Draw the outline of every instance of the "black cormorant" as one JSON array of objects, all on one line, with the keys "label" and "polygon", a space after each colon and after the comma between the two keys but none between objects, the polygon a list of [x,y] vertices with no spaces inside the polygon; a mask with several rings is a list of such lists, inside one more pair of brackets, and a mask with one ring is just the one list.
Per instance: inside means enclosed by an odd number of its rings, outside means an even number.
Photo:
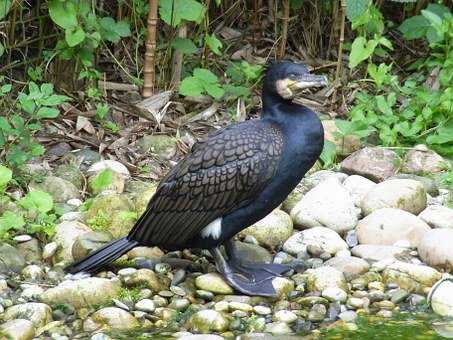
[{"label": "black cormorant", "polygon": [[[228,126],[211,134],[204,140],[195,144],[189,154],[176,165],[170,171],[160,183],[146,210],[138,220],[128,236],[110,243],[69,267],[68,271],[72,273],[83,271],[93,272],[116,259],[137,245],[156,246],[171,250],[189,248],[200,248],[209,249],[219,270],[233,287],[244,294],[268,296],[277,295],[271,280],[287,271],[289,267],[281,264],[247,263],[239,259],[232,239],[235,234],[263,218],[279,205],[296,186],[318,158],[323,148],[324,137],[322,125],[315,112],[304,106],[291,102],[295,95],[305,88],[327,85],[326,76],[311,75],[305,65],[288,62],[275,62],[268,67],[263,82],[262,98],[263,104],[261,119],[251,120]],[[226,258],[219,248],[222,244],[225,248]]]}]

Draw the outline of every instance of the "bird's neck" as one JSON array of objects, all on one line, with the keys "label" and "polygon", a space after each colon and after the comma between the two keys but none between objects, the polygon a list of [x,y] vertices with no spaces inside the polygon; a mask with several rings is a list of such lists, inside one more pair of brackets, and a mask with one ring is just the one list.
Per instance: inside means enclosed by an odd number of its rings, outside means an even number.
[{"label": "bird's neck", "polygon": [[267,90],[264,87],[262,94],[262,103],[263,105],[261,117],[266,120],[266,118],[279,120],[288,114],[290,114],[293,116],[299,112],[303,111],[303,106],[295,103],[290,100],[285,99],[272,92]]}]

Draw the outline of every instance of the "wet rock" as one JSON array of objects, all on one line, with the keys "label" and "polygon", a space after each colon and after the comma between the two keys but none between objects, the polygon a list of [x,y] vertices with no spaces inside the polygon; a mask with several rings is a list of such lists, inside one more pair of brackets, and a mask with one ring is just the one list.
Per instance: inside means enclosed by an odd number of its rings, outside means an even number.
[{"label": "wet rock", "polygon": [[121,285],[120,281],[116,279],[111,280],[103,278],[92,277],[74,281],[69,280],[61,282],[58,286],[46,290],[41,297],[42,301],[51,304],[63,304],[67,303],[72,305],[77,308],[87,307],[93,305],[101,305],[111,301],[111,299],[116,297],[120,293]]},{"label": "wet rock", "polygon": [[3,323],[0,327],[0,334],[8,339],[13,340],[31,340],[35,335],[35,329],[33,324],[31,321],[23,319],[14,319]]},{"label": "wet rock", "polygon": [[314,227],[294,234],[284,243],[283,250],[290,254],[296,255],[302,252],[306,252],[309,245],[313,245],[331,254],[336,254],[338,251],[348,249],[348,246],[344,240],[334,231],[325,227]]},{"label": "wet rock", "polygon": [[4,320],[25,319],[31,321],[35,327],[39,328],[44,326],[48,323],[52,321],[52,312],[50,307],[43,303],[39,303],[32,302],[28,303],[20,304],[7,308],[3,316]]},{"label": "wet rock", "polygon": [[274,248],[282,245],[291,235],[293,231],[293,224],[289,215],[281,210],[276,209],[264,218],[239,233],[239,237],[244,237],[248,235],[255,237],[259,244],[270,248]]},{"label": "wet rock", "polygon": [[107,330],[111,329],[120,330],[129,330],[140,327],[139,321],[133,316],[128,312],[122,309],[115,307],[107,307],[99,310],[92,314],[89,318],[84,321],[83,327],[84,331],[92,332],[98,330]]},{"label": "wet rock", "polygon": [[375,262],[384,260],[389,259],[394,259],[398,257],[407,255],[409,252],[407,249],[399,247],[393,246],[380,245],[368,244],[361,244],[363,245],[358,245],[351,250],[353,255],[361,258],[370,262]]},{"label": "wet rock", "polygon": [[342,171],[351,175],[360,175],[378,182],[382,181],[395,174],[398,168],[399,159],[396,153],[387,149],[376,147],[367,147],[355,152],[341,162],[341,171]]},{"label": "wet rock", "polygon": [[44,179],[44,182],[40,183],[34,183],[30,184],[30,190],[39,190],[44,191],[50,194],[52,198],[55,203],[65,203],[69,200],[73,198],[80,198],[80,193],[76,186],[70,182],[62,178],[53,176],[49,176]]},{"label": "wet rock", "polygon": [[133,207],[129,199],[125,195],[117,194],[104,194],[106,195],[101,195],[95,198],[91,206],[86,213],[86,219],[88,223],[93,229],[98,230],[108,231],[112,234],[114,238],[119,238],[127,235],[134,223],[134,217],[131,218],[131,214]]},{"label": "wet rock", "polygon": [[364,196],[372,189],[376,186],[376,183],[364,177],[357,175],[352,175],[347,178],[343,183],[343,185],[350,194],[356,206],[360,206],[360,204]]},{"label": "wet rock", "polygon": [[159,292],[167,288],[167,282],[163,282],[163,277],[161,280],[155,273],[155,272],[149,269],[144,268],[135,271],[130,275],[124,278],[125,285],[134,287],[139,286],[145,286],[150,289],[154,292]]},{"label": "wet rock", "polygon": [[87,233],[91,231],[89,227],[80,222],[76,221],[65,221],[58,224],[55,229],[56,231],[54,238],[54,241],[59,245],[59,251],[57,251],[57,259],[60,261],[73,262],[72,251],[72,247],[77,237],[83,234]]},{"label": "wet rock", "polygon": [[426,232],[432,230],[423,220],[412,214],[403,210],[391,208],[383,208],[375,211],[361,220],[359,222],[356,230],[358,238],[360,244],[392,245],[401,240],[407,240],[411,247],[417,247],[420,241]]},{"label": "wet rock", "polygon": [[362,144],[358,136],[349,134],[344,136],[340,134],[334,120],[323,120],[322,123],[324,130],[324,139],[330,141],[335,144],[337,153],[343,156],[349,155],[354,152],[360,149]]},{"label": "wet rock", "polygon": [[326,227],[340,233],[353,229],[356,225],[358,212],[354,205],[353,199],[347,190],[340,184],[338,180],[329,178],[319,184],[302,197],[301,201],[295,206],[291,212],[291,216],[295,224],[307,227]]},{"label": "wet rock", "polygon": [[445,161],[440,155],[433,151],[428,149],[425,145],[420,145],[409,151],[406,155],[404,161],[402,165],[402,171],[408,173],[422,175],[428,173],[436,173],[445,170],[447,166]]},{"label": "wet rock", "polygon": [[228,319],[221,313],[214,310],[201,310],[192,315],[189,320],[187,325],[190,330],[199,333],[222,332],[227,331],[229,324]]},{"label": "wet rock", "polygon": [[383,282],[387,284],[392,283],[397,284],[399,288],[405,289],[411,292],[423,292],[423,288],[432,286],[435,282],[441,278],[441,274],[436,270],[430,267],[423,265],[418,265],[397,261],[386,267],[383,273]]},{"label": "wet rock", "polygon": [[221,276],[216,273],[209,273],[202,275],[198,276],[195,280],[195,284],[197,288],[219,294],[232,294],[233,290],[224,280]]},{"label": "wet rock", "polygon": [[453,289],[453,278],[449,277],[441,280],[435,283],[435,284],[431,289],[428,295],[428,303],[434,312],[439,315],[445,317],[453,317],[453,297],[452,293]]},{"label": "wet rock", "polygon": [[142,153],[150,152],[154,153],[158,155],[160,159],[167,160],[172,159],[175,155],[177,150],[176,145],[176,138],[166,135],[144,135],[137,143]]},{"label": "wet rock", "polygon": [[14,247],[6,243],[0,243],[0,273],[7,273],[11,271],[15,272],[19,272],[25,267],[26,263],[24,258],[20,252]]},{"label": "wet rock", "polygon": [[369,270],[370,266],[367,261],[357,257],[351,256],[346,256],[344,257],[335,257],[327,261],[326,261],[324,265],[333,267],[343,273],[347,281],[349,281],[363,274]]},{"label": "wet rock", "polygon": [[426,208],[427,202],[427,197],[425,189],[421,183],[410,179],[393,179],[380,183],[370,190],[364,197],[361,203],[362,212],[367,215],[381,208],[394,208],[401,209],[416,215]]},{"label": "wet rock", "polygon": [[137,192],[133,195],[133,201],[136,213],[140,215],[145,211],[149,202],[151,198],[155,193],[157,188],[158,183],[144,183],[142,189]]},{"label": "wet rock", "polygon": [[436,228],[446,228],[453,229],[453,209],[444,206],[436,205],[429,206],[419,214],[419,218],[420,218],[430,225],[431,227]]},{"label": "wet rock", "polygon": [[15,246],[18,250],[20,252],[27,262],[33,263],[40,262],[42,258],[42,255],[39,242],[36,238],[31,238],[31,239],[25,242],[21,242]]},{"label": "wet rock", "polygon": [[308,291],[322,291],[327,288],[331,287],[338,288],[342,289],[346,291],[347,290],[347,286],[345,278],[342,272],[332,267],[328,266],[324,266],[317,268],[313,269],[309,269],[305,272],[307,276],[307,287]]},{"label": "wet rock", "polygon": [[423,262],[431,266],[448,269],[453,268],[453,253],[452,249],[453,241],[453,229],[433,229],[425,233],[419,244],[418,251],[419,255]]},{"label": "wet rock", "polygon": [[347,298],[347,294],[343,289],[335,287],[329,287],[325,289],[324,289],[321,294],[322,296],[330,301],[335,302],[345,302]]},{"label": "wet rock", "polygon": [[107,243],[111,241],[113,238],[111,234],[107,232],[89,232],[78,236],[75,241],[72,247],[72,255],[75,261],[80,260],[95,250],[103,246]]}]

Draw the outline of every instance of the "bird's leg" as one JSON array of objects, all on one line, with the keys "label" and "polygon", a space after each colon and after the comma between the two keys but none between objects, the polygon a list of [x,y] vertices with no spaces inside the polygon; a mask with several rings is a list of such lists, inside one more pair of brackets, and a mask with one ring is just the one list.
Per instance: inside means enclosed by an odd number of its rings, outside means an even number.
[{"label": "bird's leg", "polygon": [[275,278],[275,275],[269,275],[266,279],[257,281],[253,273],[249,273],[244,269],[238,270],[227,261],[219,248],[216,247],[209,250],[215,260],[218,271],[223,275],[228,283],[234,288],[240,292],[247,295],[255,295],[273,297],[278,296],[271,281]]},{"label": "bird's leg", "polygon": [[268,279],[277,276],[281,276],[285,273],[292,269],[292,266],[281,264],[270,263],[256,262],[248,262],[240,259],[240,255],[235,244],[233,240],[229,240],[224,243],[225,249],[227,255],[229,260],[229,264],[238,271],[247,273],[248,276],[253,276],[255,281],[259,281]]}]

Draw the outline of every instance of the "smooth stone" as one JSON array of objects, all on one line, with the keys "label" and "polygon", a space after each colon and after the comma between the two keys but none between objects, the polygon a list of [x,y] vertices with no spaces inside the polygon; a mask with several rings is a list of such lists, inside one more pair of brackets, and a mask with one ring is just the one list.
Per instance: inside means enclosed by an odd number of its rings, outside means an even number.
[{"label": "smooth stone", "polygon": [[453,209],[444,206],[436,205],[429,206],[418,215],[418,217],[425,221],[429,225],[433,228],[446,228],[453,229]]},{"label": "smooth stone", "polygon": [[325,289],[324,289],[321,294],[322,296],[330,301],[335,302],[345,302],[347,298],[347,293],[343,289],[335,287],[329,287]]},{"label": "smooth stone", "polygon": [[140,327],[139,321],[133,316],[128,312],[120,308],[114,307],[106,307],[97,311],[84,321],[83,326],[84,331],[92,332],[98,330],[106,330],[110,329],[123,330],[129,330]]},{"label": "smooth stone", "polygon": [[198,289],[204,290],[219,294],[233,294],[233,290],[218,273],[209,273],[198,276],[195,280],[195,284]]},{"label": "smooth stone", "polygon": [[431,178],[419,176],[417,175],[400,173],[388,179],[410,179],[415,180],[421,183],[424,187],[428,195],[436,196],[439,195],[439,190],[435,180]]},{"label": "smooth stone", "polygon": [[338,257],[337,256],[325,262],[324,265],[333,267],[343,273],[347,281],[349,281],[355,278],[368,271],[370,267],[367,261],[357,257],[352,256]]},{"label": "smooth stone", "polygon": [[406,239],[411,247],[417,247],[420,241],[426,232],[432,230],[423,220],[412,214],[403,210],[391,208],[383,208],[374,211],[359,222],[356,230],[358,238],[360,244],[389,245],[393,245],[398,241]]},{"label": "smooth stone", "polygon": [[25,267],[26,263],[24,258],[20,252],[14,247],[6,243],[0,243],[0,273],[7,273],[12,271],[18,273]]},{"label": "smooth stone", "polygon": [[349,192],[341,185],[337,179],[333,178],[324,181],[320,183],[303,196],[301,200],[291,211],[291,217],[296,225],[300,225],[308,228],[317,227],[326,227],[339,233],[343,233],[354,228],[358,220],[358,211]]},{"label": "smooth stone", "polygon": [[[55,175],[58,177],[68,181],[72,183],[75,187],[81,191],[84,189],[85,182],[85,178],[82,172],[79,168],[79,166],[75,164],[70,163],[68,164],[62,164],[58,166],[55,170]],[[70,204],[72,203],[67,203]],[[81,202],[80,205],[82,204]]]},{"label": "smooth stone", "polygon": [[296,321],[298,317],[297,316],[294,312],[287,310],[279,310],[281,311],[277,311],[274,315],[274,320],[277,322],[282,322],[290,324],[295,322]]},{"label": "smooth stone", "polygon": [[141,299],[143,300],[139,300],[135,305],[135,308],[138,310],[145,312],[152,313],[156,308],[156,306],[153,300],[147,299]]},{"label": "smooth stone", "polygon": [[20,252],[27,262],[33,263],[37,263],[41,261],[42,259],[42,253],[40,243],[37,238],[32,238],[28,241],[19,243],[16,246],[17,250]]},{"label": "smooth stone", "polygon": [[452,294],[453,288],[453,277],[449,277],[436,282],[433,286],[430,291],[428,295],[428,303],[434,312],[439,315],[445,317],[453,317],[453,298]]},{"label": "smooth stone", "polygon": [[90,176],[95,175],[106,169],[110,170],[119,174],[121,174],[127,177],[131,176],[130,175],[129,170],[121,163],[117,161],[113,160],[103,160],[95,163],[87,170],[87,174]]},{"label": "smooth stone", "polygon": [[423,292],[423,288],[430,287],[441,278],[441,273],[433,268],[423,265],[417,265],[399,261],[395,261],[384,270],[383,275],[383,282],[387,284],[392,283],[397,284],[400,288],[408,290],[410,292]]},{"label": "smooth stone", "polygon": [[273,258],[272,254],[266,249],[257,244],[253,244],[242,242],[235,241],[235,244],[239,258],[247,259],[247,262],[253,262],[251,263],[258,262],[271,263]]},{"label": "smooth stone", "polygon": [[55,229],[56,231],[55,235],[53,240],[58,244],[59,249],[57,252],[57,259],[60,261],[73,262],[72,251],[72,247],[77,237],[83,234],[90,232],[91,230],[89,227],[82,223],[77,221],[65,221],[56,225]]},{"label": "smooth stone", "polygon": [[289,327],[287,323],[281,322],[274,322],[266,324],[265,328],[265,332],[270,333],[276,335],[281,335],[288,334],[292,333],[292,329]]},{"label": "smooth stone", "polygon": [[356,309],[362,308],[364,304],[364,300],[361,298],[352,297],[348,298],[346,302],[346,306],[349,308]]},{"label": "smooth stone", "polygon": [[54,203],[65,203],[69,200],[75,198],[80,198],[81,196],[78,188],[71,182],[56,176],[47,176],[42,183],[30,183],[30,190],[39,190],[44,191],[48,193],[52,196]]},{"label": "smooth stone", "polygon": [[239,237],[244,237],[248,235],[253,236],[257,240],[260,245],[270,248],[274,248],[282,245],[291,235],[293,231],[293,223],[290,216],[282,210],[276,209],[265,217],[251,226],[243,230],[239,233]]},{"label": "smooth stone", "polygon": [[316,291],[320,292],[329,287],[340,288],[346,291],[347,290],[347,286],[345,278],[342,272],[332,267],[328,266],[324,266],[317,268],[313,269],[309,269],[304,273],[307,274],[307,289],[311,292]]},{"label": "smooth stone", "polygon": [[284,251],[292,255],[296,255],[302,252],[306,252],[308,245],[313,245],[331,254],[336,254],[338,251],[348,249],[348,246],[344,240],[334,231],[325,227],[316,227],[298,232],[294,234],[284,243],[283,248]]},{"label": "smooth stone", "polygon": [[49,259],[54,256],[58,248],[58,244],[55,242],[50,242],[44,246],[42,256],[43,260],[45,260]]},{"label": "smooth stone", "polygon": [[217,311],[213,310],[201,310],[192,315],[188,321],[187,324],[189,330],[199,333],[222,332],[226,331],[228,329],[229,323],[228,319],[221,313]]},{"label": "smooth stone", "polygon": [[93,277],[74,281],[70,280],[61,282],[58,286],[48,289],[41,295],[41,300],[49,304],[63,304],[67,303],[72,305],[77,308],[88,307],[94,305],[101,305],[110,302],[111,299],[116,297],[120,294],[121,284],[119,280],[111,280],[103,278]]},{"label": "smooth stone", "polygon": [[108,242],[112,241],[113,238],[111,234],[107,232],[89,232],[78,236],[73,244],[72,249],[72,256],[76,262],[77,261],[85,257],[92,252],[107,244]]},{"label": "smooth stone", "polygon": [[21,273],[24,278],[32,282],[36,282],[41,280],[44,276],[44,272],[42,268],[40,266],[36,265],[28,265],[23,269]]},{"label": "smooth stone", "polygon": [[141,258],[145,258],[154,260],[159,261],[165,254],[161,249],[157,247],[153,247],[139,246],[140,247],[135,247],[127,253],[127,257],[131,259],[140,257]]},{"label": "smooth stone", "polygon": [[397,155],[394,151],[388,149],[377,147],[366,147],[355,152],[343,160],[340,165],[343,172],[352,175],[357,174],[377,182],[380,182],[395,174],[397,172],[399,159]]},{"label": "smooth stone", "polygon": [[309,312],[308,316],[308,320],[312,321],[313,322],[318,322],[323,321],[326,315],[327,311],[326,306],[325,306],[322,304],[315,304],[311,309]]},{"label": "smooth stone", "polygon": [[294,289],[294,282],[284,277],[275,277],[272,281],[272,285],[274,288],[276,292],[278,298],[282,298],[288,296]]},{"label": "smooth stone", "polygon": [[32,322],[28,320],[24,319],[15,319],[4,322],[0,326],[0,335],[5,336],[6,339],[13,340],[31,340],[35,335],[35,328]]},{"label": "smooth stone", "polygon": [[232,310],[240,310],[246,312],[250,312],[254,309],[253,308],[250,304],[239,302],[233,301],[229,303],[229,308]]},{"label": "smooth stone", "polygon": [[431,266],[448,269],[453,268],[453,253],[452,249],[453,241],[453,229],[441,228],[443,229],[433,229],[425,233],[418,246],[418,253],[422,261]]},{"label": "smooth stone", "polygon": [[409,292],[403,289],[397,289],[391,294],[389,294],[391,298],[391,300],[394,304],[398,304],[405,301],[409,296],[410,295]]},{"label": "smooth stone", "polygon": [[393,246],[385,245],[366,244],[362,244],[358,245],[351,249],[351,253],[355,256],[359,257],[367,261],[372,262],[383,261],[388,259],[393,260],[397,257],[404,256],[408,254],[408,249]]},{"label": "smooth stone", "polygon": [[164,280],[164,276],[160,279],[155,272],[149,269],[142,268],[131,274],[130,276],[124,277],[124,282],[126,286],[133,287],[141,287],[141,288],[145,287],[150,289],[154,292],[159,292],[167,288],[167,284]]},{"label": "smooth stone", "polygon": [[162,134],[154,134],[152,135],[145,135],[136,142],[138,146],[143,153],[151,152],[156,154],[159,158],[165,160],[169,160],[175,156],[177,149],[176,145],[177,139],[171,136],[166,135]]},{"label": "smooth stone", "polygon": [[357,318],[358,316],[356,312],[351,310],[347,310],[347,311],[342,312],[339,314],[339,318],[344,321],[347,322],[354,322]]},{"label": "smooth stone", "polygon": [[429,173],[430,174],[437,173],[447,169],[446,160],[441,156],[434,151],[427,149],[425,145],[424,147],[411,149],[406,155],[402,165],[402,171],[408,173],[421,175]]},{"label": "smooth stone", "polygon": [[34,326],[38,328],[44,326],[48,323],[52,321],[52,310],[48,305],[43,303],[30,302],[28,303],[20,304],[12,306],[7,308],[3,316],[3,320],[11,320],[21,318],[25,318],[33,323]]},{"label": "smooth stone", "polygon": [[365,215],[369,215],[374,211],[384,208],[394,208],[403,210],[416,215],[425,209],[427,205],[427,196],[424,186],[419,182],[409,179],[391,179],[378,184],[367,193],[363,198],[361,204],[362,211]]},{"label": "smooth stone", "polygon": [[187,309],[190,305],[191,303],[188,299],[184,298],[176,298],[172,300],[168,307],[177,311],[183,311]]},{"label": "smooth stone", "polygon": [[13,238],[14,241],[19,243],[24,242],[30,241],[33,238],[29,235],[18,235]]},{"label": "smooth stone", "polygon": [[343,185],[349,192],[356,206],[360,206],[360,204],[364,196],[372,189],[376,186],[376,183],[362,176],[356,175],[352,175],[345,179]]},{"label": "smooth stone", "polygon": [[258,306],[254,306],[253,309],[254,312],[259,315],[267,315],[271,314],[272,311],[271,308],[267,307],[268,306],[264,306],[256,305]]},{"label": "smooth stone", "polygon": [[219,312],[228,312],[229,310],[229,302],[225,301],[219,301],[214,304],[214,309]]}]

